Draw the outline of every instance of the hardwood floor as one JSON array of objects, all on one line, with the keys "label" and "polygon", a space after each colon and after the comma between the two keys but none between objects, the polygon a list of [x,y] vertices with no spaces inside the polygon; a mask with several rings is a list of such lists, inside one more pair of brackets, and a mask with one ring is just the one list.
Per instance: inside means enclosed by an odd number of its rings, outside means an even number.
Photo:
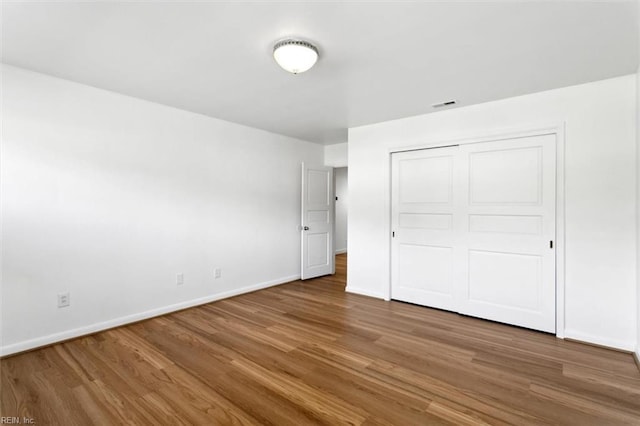
[{"label": "hardwood floor", "polygon": [[640,375],[631,355],[558,339],[554,336],[397,302],[386,302],[344,292],[346,255],[340,255],[336,276],[282,285],[81,338],[1,360],[1,415],[32,418],[37,425],[184,424],[262,424],[285,425],[323,424],[388,425],[463,424],[543,424],[588,425],[640,424]]}]

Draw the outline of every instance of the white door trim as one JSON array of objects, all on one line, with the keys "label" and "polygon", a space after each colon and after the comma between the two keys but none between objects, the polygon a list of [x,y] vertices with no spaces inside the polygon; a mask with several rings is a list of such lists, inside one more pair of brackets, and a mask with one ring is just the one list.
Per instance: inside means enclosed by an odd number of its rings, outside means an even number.
[{"label": "white door trim", "polygon": [[556,135],[556,238],[555,242],[556,264],[556,337],[565,338],[565,183],[565,122],[550,124],[542,124],[501,129],[462,135],[455,135],[449,138],[445,137],[423,142],[415,145],[388,149],[388,160],[386,194],[386,210],[388,217],[386,232],[388,236],[387,255],[389,265],[388,284],[384,296],[385,301],[391,299],[392,270],[391,265],[391,247],[392,243],[391,234],[392,227],[391,176],[391,154],[408,151],[484,142],[552,134]]}]

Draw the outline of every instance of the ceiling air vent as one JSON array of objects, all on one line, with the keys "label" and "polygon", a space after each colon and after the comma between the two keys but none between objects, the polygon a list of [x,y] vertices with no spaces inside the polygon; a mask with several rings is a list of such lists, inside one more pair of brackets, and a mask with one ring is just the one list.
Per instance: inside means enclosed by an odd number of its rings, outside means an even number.
[{"label": "ceiling air vent", "polygon": [[438,108],[450,106],[455,105],[457,101],[455,100],[450,100],[445,102],[437,103],[432,105],[433,108]]}]

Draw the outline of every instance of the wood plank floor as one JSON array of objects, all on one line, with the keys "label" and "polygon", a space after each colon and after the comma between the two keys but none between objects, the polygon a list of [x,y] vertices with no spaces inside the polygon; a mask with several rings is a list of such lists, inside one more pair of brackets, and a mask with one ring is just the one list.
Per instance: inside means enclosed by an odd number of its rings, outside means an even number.
[{"label": "wood plank floor", "polygon": [[397,302],[386,302],[344,292],[346,256],[340,255],[336,276],[282,285],[85,337],[1,360],[1,415],[33,418],[38,425],[185,424],[261,424],[284,425],[325,424],[385,425],[468,424],[542,424],[587,425],[640,424],[640,376],[631,355],[558,339],[554,336]]}]

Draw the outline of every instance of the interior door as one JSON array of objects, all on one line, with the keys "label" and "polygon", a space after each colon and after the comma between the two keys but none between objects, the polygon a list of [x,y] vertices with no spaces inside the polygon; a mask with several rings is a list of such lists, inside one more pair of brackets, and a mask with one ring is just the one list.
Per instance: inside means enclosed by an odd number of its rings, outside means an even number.
[{"label": "interior door", "polygon": [[301,279],[307,279],[335,273],[335,257],[333,245],[334,221],[334,206],[333,167],[313,167],[302,164],[302,191],[301,198],[302,202],[301,247]]},{"label": "interior door", "polygon": [[455,205],[458,201],[454,190],[456,181],[456,163],[457,147],[449,147],[397,153],[392,154],[392,208],[393,228],[392,249],[392,298],[398,300],[450,310],[457,310],[454,280],[457,237],[454,225],[456,218]]},{"label": "interior door", "polygon": [[392,154],[392,298],[548,332],[555,332],[555,196],[556,144],[554,134],[549,134]]}]

